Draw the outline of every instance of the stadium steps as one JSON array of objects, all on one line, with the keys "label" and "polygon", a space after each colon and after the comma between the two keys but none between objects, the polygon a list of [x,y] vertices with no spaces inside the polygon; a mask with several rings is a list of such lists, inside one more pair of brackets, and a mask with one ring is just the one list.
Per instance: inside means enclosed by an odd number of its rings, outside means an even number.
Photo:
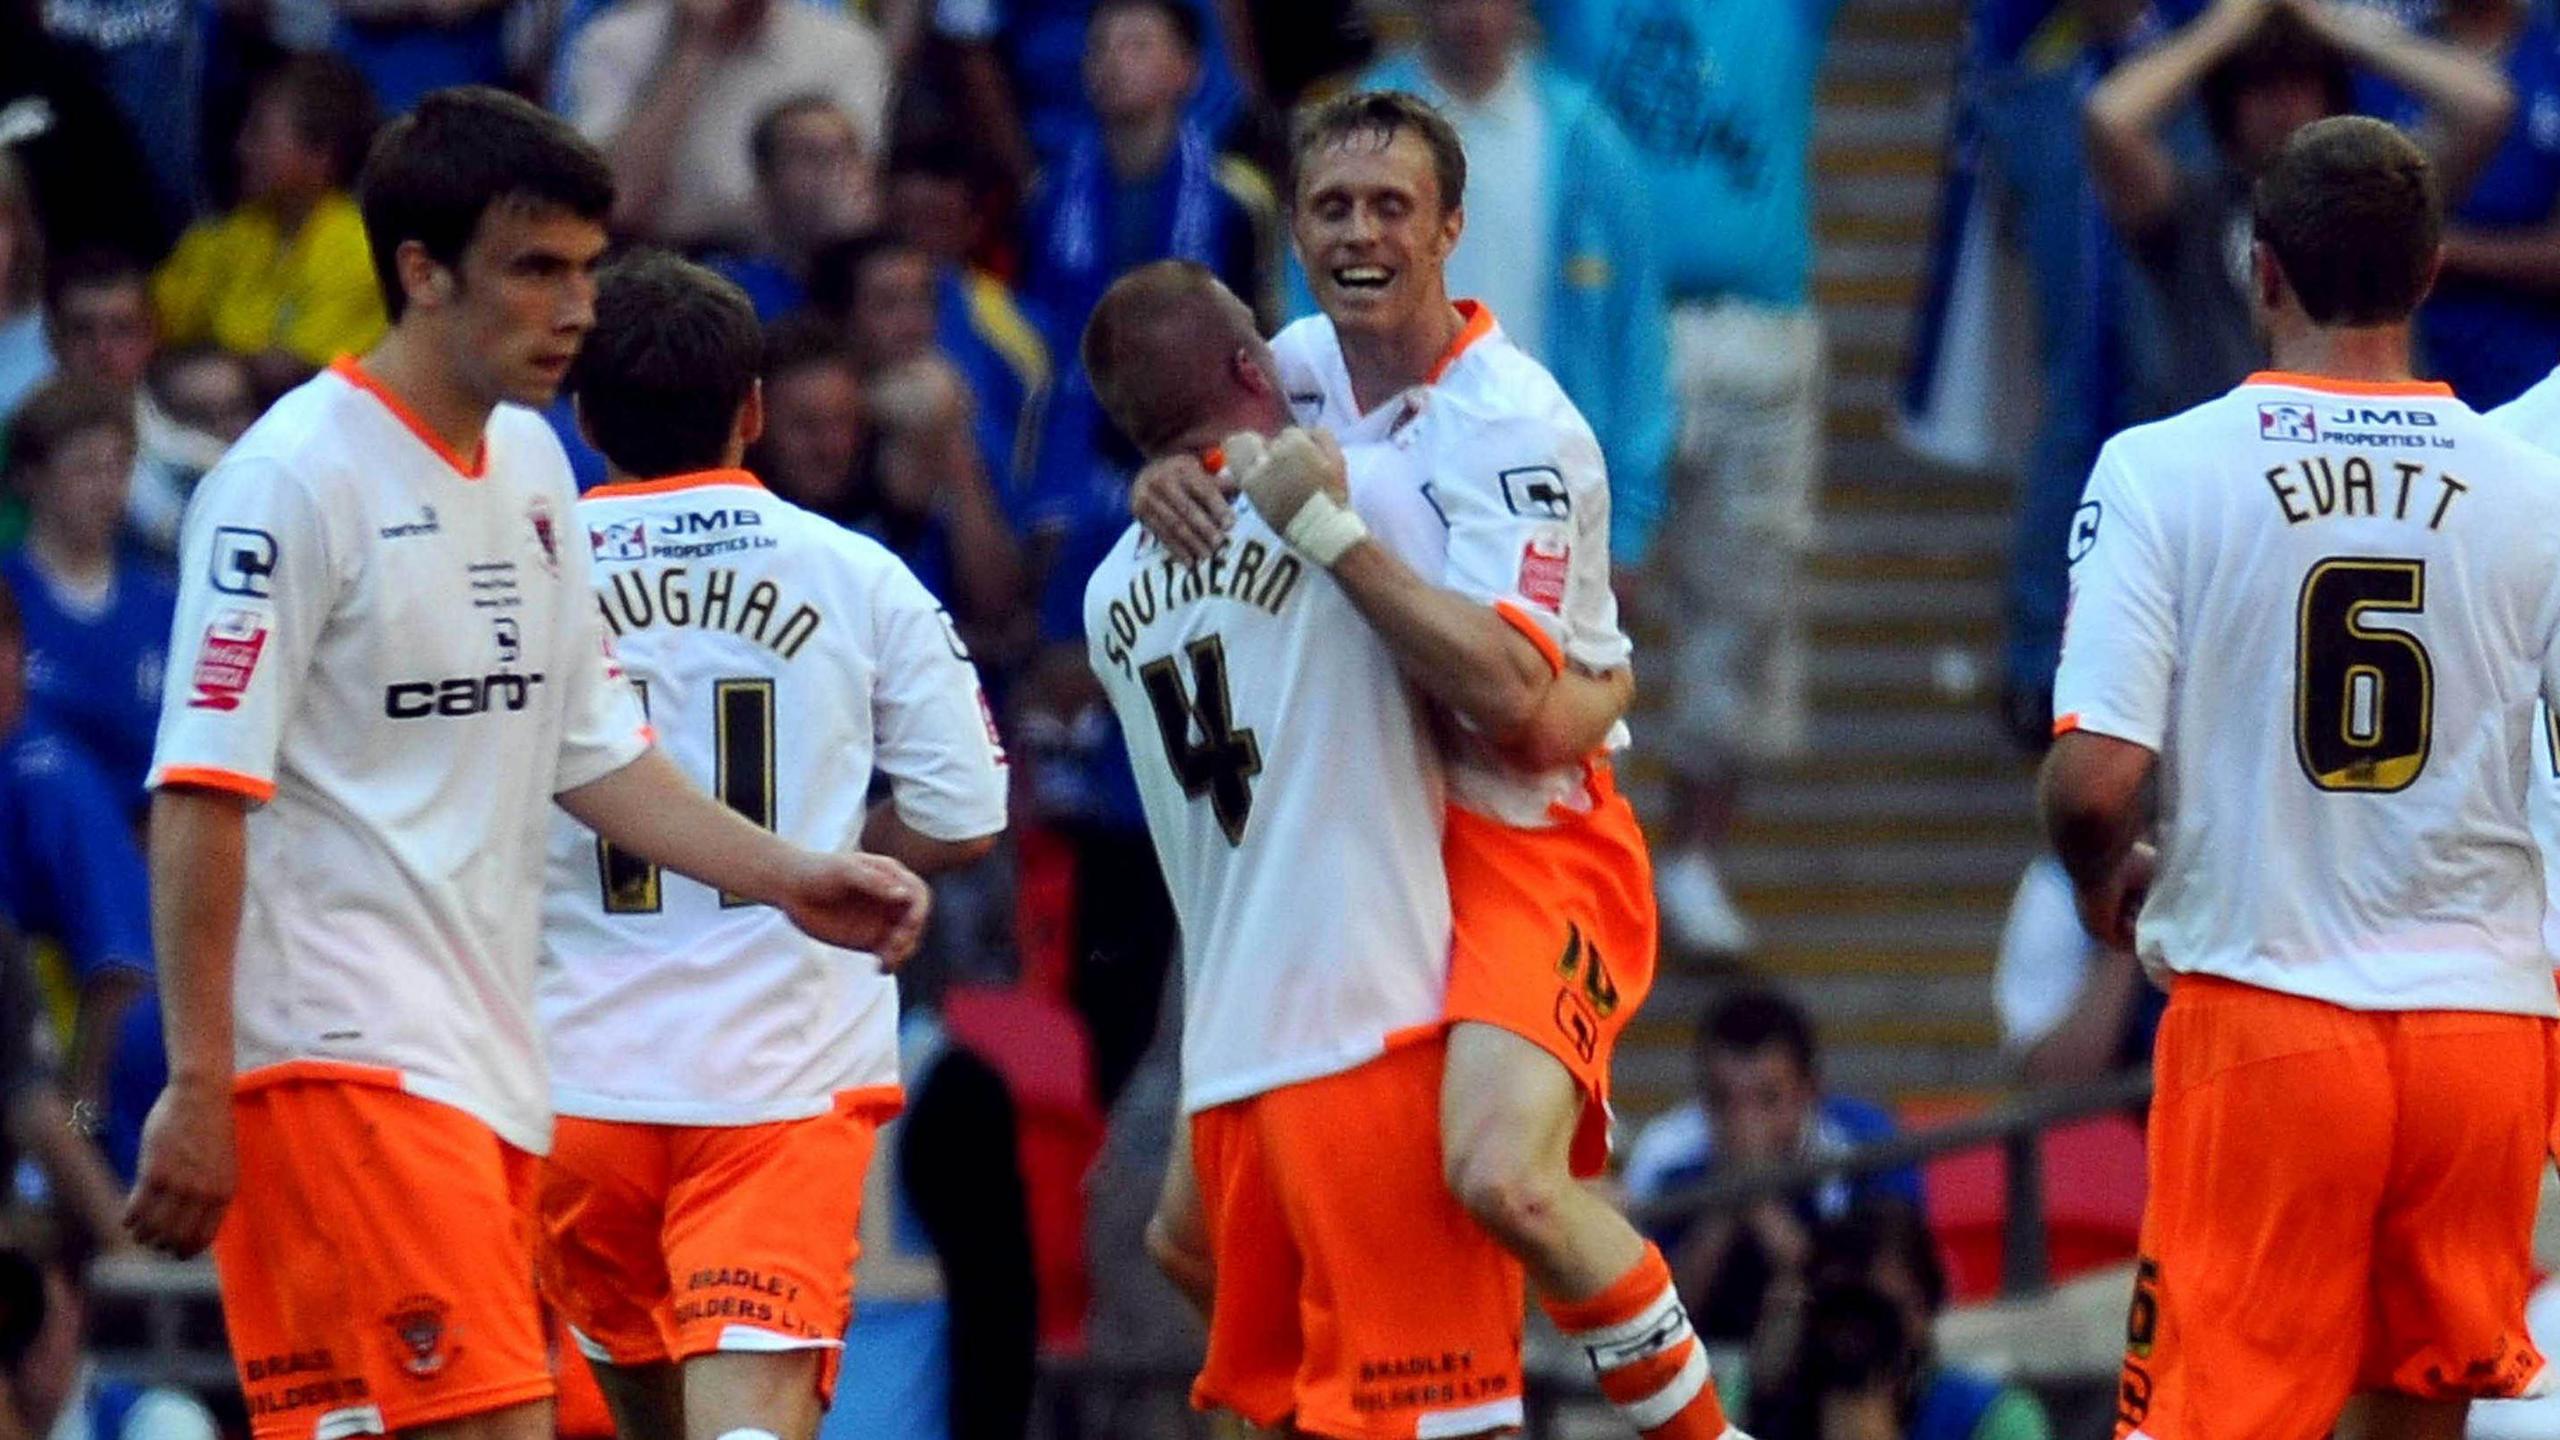
[{"label": "stadium steps", "polygon": [[[1931,0],[1852,0],[1840,18],[1823,80],[1816,136],[1817,301],[1825,317],[1832,366],[1820,535],[1805,577],[1813,740],[1808,754],[1755,780],[1725,872],[1760,941],[1740,964],[1797,992],[1818,1018],[1831,1084],[1884,1101],[1988,1091],[2004,1078],[1991,1004],[1991,964],[2015,878],[2035,847],[2030,771],[1993,719],[2012,490],[2006,479],[1946,471],[1905,454],[1891,439],[1891,419],[1925,268],[1959,34],[1957,10]],[[1638,1120],[1688,1093],[1690,1032],[1705,1001],[1734,975],[1734,962],[1667,954],[1655,997],[1630,1027],[1617,1073],[1623,1112]],[[1635,760],[1627,776],[1641,803],[1658,791],[1659,765]]]}]

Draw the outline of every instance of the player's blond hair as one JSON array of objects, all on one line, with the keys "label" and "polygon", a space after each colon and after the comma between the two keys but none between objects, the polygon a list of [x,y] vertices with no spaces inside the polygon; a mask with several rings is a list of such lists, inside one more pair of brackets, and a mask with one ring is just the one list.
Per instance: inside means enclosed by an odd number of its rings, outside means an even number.
[{"label": "player's blond hair", "polygon": [[1104,412],[1140,452],[1151,457],[1227,394],[1228,365],[1239,349],[1259,352],[1263,344],[1249,307],[1205,267],[1190,261],[1160,260],[1131,270],[1108,287],[1088,321],[1079,346],[1083,367]]}]

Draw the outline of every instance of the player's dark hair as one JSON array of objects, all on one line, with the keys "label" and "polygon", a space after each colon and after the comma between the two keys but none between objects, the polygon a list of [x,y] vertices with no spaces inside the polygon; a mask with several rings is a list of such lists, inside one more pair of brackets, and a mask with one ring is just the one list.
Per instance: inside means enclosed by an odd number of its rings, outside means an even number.
[{"label": "player's dark hair", "polygon": [[859,375],[860,369],[857,355],[840,329],[817,315],[804,313],[782,318],[766,331],[760,361],[762,377],[770,384],[804,369],[823,367],[837,368]]},{"label": "player's dark hair", "polygon": [[2293,136],[2255,184],[2253,232],[2271,251],[2308,317],[2321,326],[2373,326],[2405,322],[2425,297],[2434,277],[2443,229],[2441,202],[2432,166],[2421,149],[2390,124],[2366,117],[2338,116],[2306,125]]},{"label": "player's dark hair", "polygon": [[1806,1273],[1811,1284],[1869,1282],[1880,1264],[1897,1263],[1911,1273],[1931,1314],[1943,1309],[1950,1284],[1934,1238],[1917,1208],[1898,1196],[1878,1194],[1862,1198],[1845,1213],[1818,1226],[1812,1237]]},{"label": "player's dark hair", "polygon": [[2206,74],[2198,89],[2209,132],[2217,144],[2227,150],[2234,141],[2241,97],[2252,90],[2310,80],[2322,87],[2329,115],[2352,112],[2355,100],[2353,74],[2344,56],[2319,38],[2303,21],[2280,9],[2270,13],[2248,39]]},{"label": "player's dark hair", "polygon": [[988,169],[977,150],[947,131],[928,131],[897,141],[889,151],[883,176],[911,174],[961,182],[973,191],[983,191],[989,183]]},{"label": "player's dark hair", "polygon": [[69,296],[78,292],[131,287],[147,296],[149,288],[149,271],[140,261],[122,251],[104,248],[92,248],[71,253],[52,265],[44,274],[44,309],[49,318],[59,317]]},{"label": "player's dark hair", "polygon": [[1783,1048],[1807,1076],[1815,1073],[1816,1052],[1812,1023],[1803,1009],[1792,999],[1773,989],[1754,986],[1728,991],[1711,1004],[1701,1018],[1696,1043],[1698,1053],[1752,1053],[1774,1046]]},{"label": "player's dark hair", "polygon": [[894,231],[876,230],[828,243],[812,257],[809,268],[808,289],[811,308],[841,324],[849,320],[858,299],[862,278],[870,266],[885,259],[925,255],[920,248]]},{"label": "player's dark hair", "polygon": [[77,437],[96,430],[114,430],[131,442],[137,431],[132,398],[96,380],[61,376],[38,387],[11,418],[6,433],[8,475],[23,490],[28,476],[48,463]]},{"label": "player's dark hair", "polygon": [[1088,318],[1079,346],[1080,364],[1104,413],[1142,455],[1152,456],[1200,417],[1203,406],[1215,401],[1224,386],[1224,362],[1236,349],[1260,342],[1249,312],[1207,267],[1190,261],[1162,260],[1138,267],[1113,282]]},{"label": "player's dark hair", "polygon": [[763,341],[751,303],[734,282],[662,251],[640,250],[618,261],[599,277],[595,324],[572,368],[569,385],[588,436],[619,472],[648,480],[709,469],[722,464],[740,411],[757,383]]},{"label": "player's dark hair", "polygon": [[382,122],[377,102],[362,72],[341,56],[321,52],[293,56],[267,72],[256,82],[259,97],[276,97],[289,107],[295,131],[305,144],[323,150],[329,157],[331,187],[342,188],[353,181]]},{"label": "player's dark hair", "polygon": [[791,96],[770,107],[756,121],[750,133],[750,154],[753,171],[759,180],[769,180],[777,160],[783,128],[797,118],[811,114],[832,114],[850,120],[843,108],[829,95],[812,91]]},{"label": "player's dark hair", "polygon": [[616,197],[611,172],[603,156],[564,121],[511,94],[486,86],[462,86],[432,92],[413,111],[383,128],[362,170],[357,189],[376,275],[390,319],[400,320],[408,304],[395,258],[401,245],[414,240],[438,263],[455,270],[487,211],[503,206],[560,209],[600,225],[608,219]]},{"label": "player's dark hair", "polygon": [[1362,89],[1302,109],[1293,129],[1290,148],[1290,198],[1295,205],[1311,155],[1361,137],[1383,149],[1407,129],[1419,135],[1430,148],[1442,214],[1458,208],[1463,202],[1468,167],[1463,146],[1452,124],[1430,103],[1407,92]]},{"label": "player's dark hair", "polygon": [[1161,16],[1173,31],[1177,40],[1187,54],[1195,58],[1201,54],[1206,38],[1202,18],[1196,9],[1180,0],[1099,0],[1092,8],[1088,22],[1088,33],[1112,12],[1127,10],[1149,11]]}]

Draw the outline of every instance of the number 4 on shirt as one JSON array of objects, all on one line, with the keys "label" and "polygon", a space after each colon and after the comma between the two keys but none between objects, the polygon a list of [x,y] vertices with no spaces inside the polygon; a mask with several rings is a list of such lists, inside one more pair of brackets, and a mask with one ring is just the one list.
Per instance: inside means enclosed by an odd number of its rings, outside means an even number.
[{"label": "number 4 on shirt", "polygon": [[[714,685],[716,793],[725,804],[761,828],[771,830],[775,825],[774,726],[774,681],[768,678],[719,680]],[[662,873],[658,865],[624,852],[599,837],[595,844],[605,914],[657,914],[663,906]],[[738,908],[755,902],[724,891],[719,899],[723,908]],[[634,680],[644,711],[649,707],[646,683]]]}]

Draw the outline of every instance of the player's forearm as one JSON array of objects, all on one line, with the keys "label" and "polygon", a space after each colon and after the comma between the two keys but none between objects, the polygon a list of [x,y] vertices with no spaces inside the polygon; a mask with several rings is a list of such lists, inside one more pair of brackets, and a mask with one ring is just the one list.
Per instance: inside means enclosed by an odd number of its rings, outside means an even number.
[{"label": "player's forearm", "polygon": [[2149,753],[2127,742],[2076,731],[2059,737],[2046,759],[2040,780],[2040,809],[2050,843],[2077,888],[2085,894],[2101,885],[2140,837],[2145,822],[2141,792],[2149,771]]},{"label": "player's forearm", "polygon": [[[675,156],[710,65],[711,53],[704,45],[688,37],[672,35],[657,70],[632,112],[604,149],[616,185],[615,224],[618,229],[648,231],[671,179]],[[670,21],[671,27],[683,23],[679,17]]]},{"label": "player's forearm", "polygon": [[2549,225],[2534,230],[2494,234],[2458,229],[2447,232],[2443,250],[2444,274],[2494,282],[2544,295],[2560,294],[2560,225]]},{"label": "player's forearm", "polygon": [[2204,76],[2249,34],[2225,7],[2217,7],[2149,54],[2122,65],[2090,92],[2083,111],[2084,135],[2097,191],[2110,216],[2128,229],[2143,230],[2158,222],[2174,201],[2176,166],[2159,133],[2161,125],[2194,95]]},{"label": "player's forearm", "polygon": [[1622,668],[1597,676],[1570,669],[1556,678],[1528,725],[1507,745],[1512,759],[1527,769],[1538,772],[1576,763],[1602,747],[1633,699],[1634,681],[1631,669]]},{"label": "player's forearm", "polygon": [[556,797],[563,809],[616,846],[723,891],[765,903],[778,903],[786,890],[786,880],[800,863],[802,852],[693,785],[662,752],[653,747],[626,766]]},{"label": "player's forearm", "polygon": [[33,1159],[50,1187],[93,1243],[112,1245],[122,1240],[123,1189],[99,1148],[75,1122],[74,1110],[63,1094],[49,1083],[28,1086],[11,1101],[7,1125],[18,1148]]},{"label": "player's forearm", "polygon": [[1364,541],[1346,550],[1330,572],[1389,648],[1407,679],[1500,745],[1513,743],[1533,725],[1556,677],[1534,646],[1490,607],[1430,585],[1376,541]]},{"label": "player's forearm", "polygon": [[896,810],[894,801],[882,801],[871,808],[860,840],[864,851],[898,860],[919,875],[928,876],[971,865],[993,851],[999,837],[994,833],[962,840],[943,840],[928,836],[906,823]]},{"label": "player's forearm", "polygon": [[2445,161],[2482,156],[2494,149],[2514,118],[2516,96],[2501,70],[2463,48],[2413,33],[2380,9],[2332,5],[2324,8],[2327,32],[2348,57],[2422,100],[2432,115],[2444,125],[2451,155],[2437,157]]},{"label": "player's forearm", "polygon": [[234,969],[245,881],[247,801],[229,793],[172,787],[154,798],[150,827],[150,881],[153,933],[171,1085],[229,1085],[234,1073]]}]

